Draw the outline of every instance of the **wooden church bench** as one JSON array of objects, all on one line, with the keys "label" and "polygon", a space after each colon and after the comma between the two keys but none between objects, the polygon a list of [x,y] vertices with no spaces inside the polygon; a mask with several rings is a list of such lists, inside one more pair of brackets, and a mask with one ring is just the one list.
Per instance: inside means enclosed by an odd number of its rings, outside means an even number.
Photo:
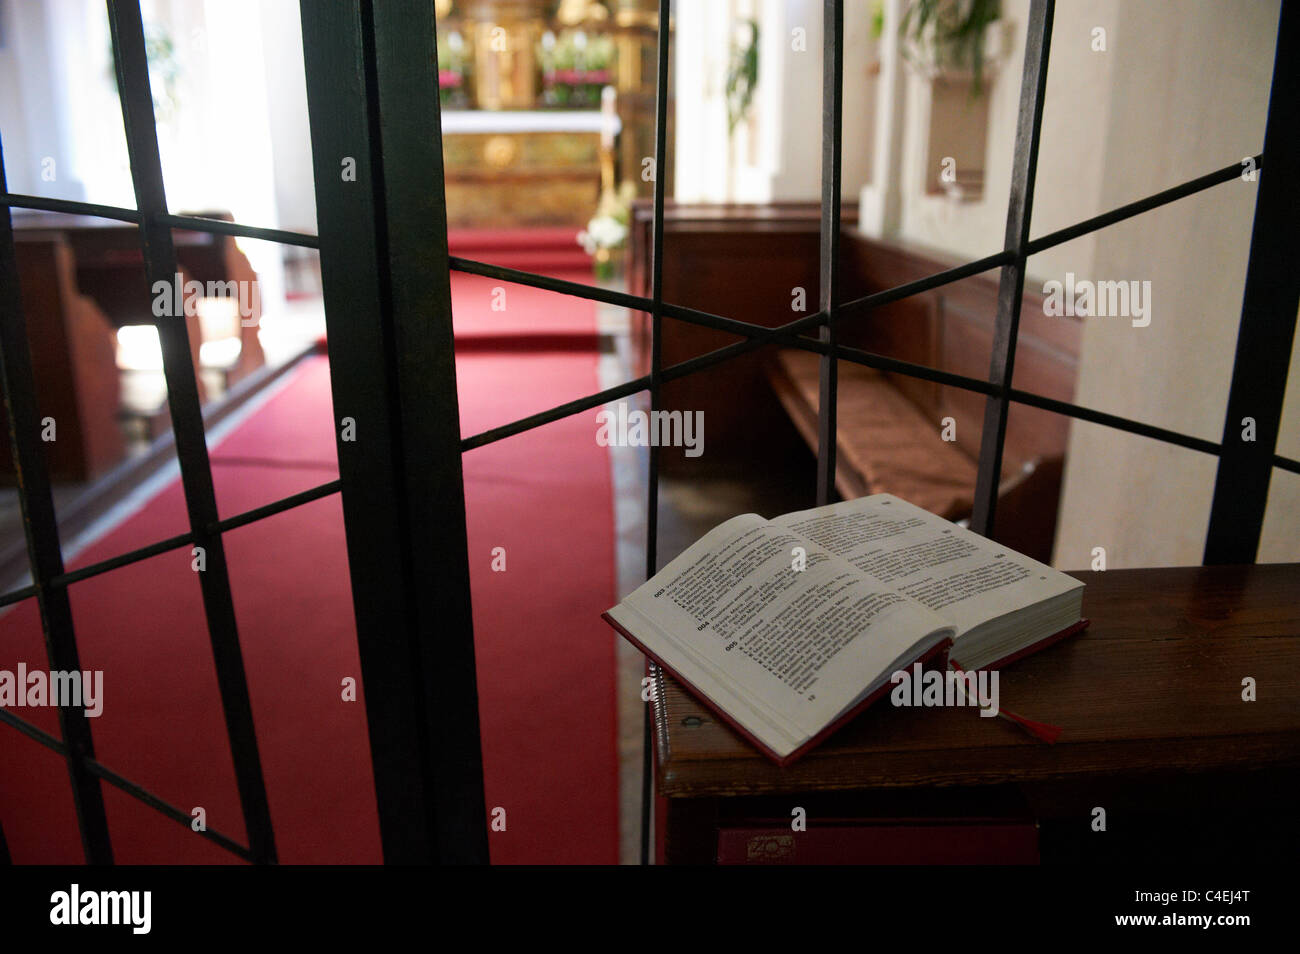
[{"label": "wooden church bench", "polygon": [[[115,333],[112,325],[92,298],[81,293],[76,280],[74,255],[65,237],[58,233],[43,234],[17,233],[15,251],[40,419],[53,418],[55,439],[42,443],[49,477],[53,482],[83,482],[102,474],[124,458],[126,447],[118,421],[119,375],[115,360]],[[0,408],[0,484],[11,487],[17,480],[10,444],[7,414]]]},{"label": "wooden church bench", "polygon": [[[818,204],[789,202],[763,205],[698,205],[669,203],[664,215],[663,299],[773,328],[818,308]],[[947,516],[970,510],[985,401],[983,394],[890,373],[869,379],[842,361],[839,418],[843,472],[836,475],[840,494],[853,495],[881,485]],[[815,447],[816,389],[797,401],[789,372],[773,370],[773,349],[765,347],[697,373],[663,382],[660,405],[667,410],[702,411],[707,422],[707,452],[697,462],[671,447],[660,452],[660,468],[665,474],[695,474],[706,468],[732,473],[761,465],[762,456],[799,447],[795,433],[789,433],[789,445],[773,426],[774,417],[788,416],[804,441]],[[837,338],[843,345],[981,380],[988,378],[999,278],[996,269],[841,320]],[[1041,559],[1050,555],[1070,419],[1015,403],[1009,413],[995,538]],[[1043,314],[1042,299],[1032,281],[1026,283],[1016,357],[1015,386],[1056,400],[1073,401],[1079,349],[1080,322]],[[930,250],[866,236],[853,229],[857,208],[845,202],[840,260],[842,300],[847,301],[941,273],[958,262]],[[668,318],[661,325],[661,362],[665,368],[737,342],[736,335]],[[634,204],[628,259],[628,291],[647,296],[651,293],[653,218],[649,203]],[[631,342],[636,374],[649,373],[650,316],[633,312]],[[877,425],[854,423],[880,406],[892,408],[904,423],[889,431],[897,445],[887,456]],[[956,441],[940,441],[941,421],[949,416],[956,422]]]},{"label": "wooden church bench", "polygon": [[[940,419],[925,413],[893,384],[889,376],[864,366],[840,362],[837,387],[838,415],[836,489],[845,500],[887,491],[952,521],[970,518],[979,458],[956,441],[943,441]],[[1050,560],[1051,534],[1014,528],[1053,525],[1062,463],[1061,457],[1021,461],[1006,456],[999,488],[999,510],[1009,531],[997,534],[1002,541],[1045,562]],[[769,381],[795,426],[814,452],[817,446],[820,356],[810,352],[793,349],[776,352],[768,368]]]}]

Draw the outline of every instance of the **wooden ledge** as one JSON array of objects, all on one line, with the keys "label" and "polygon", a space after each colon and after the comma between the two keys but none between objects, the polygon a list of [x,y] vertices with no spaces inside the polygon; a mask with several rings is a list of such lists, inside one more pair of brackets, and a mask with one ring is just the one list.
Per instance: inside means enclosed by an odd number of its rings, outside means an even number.
[{"label": "wooden ledge", "polygon": [[[741,739],[668,677],[654,708],[658,792],[669,797],[726,796],[820,790],[991,784],[1165,771],[1205,771],[1300,765],[1300,563],[1252,566],[1117,570],[1072,573],[1085,582],[1084,612],[1092,621],[1086,632],[1008,667],[1000,676],[1001,707],[1027,718],[1062,726],[1065,732],[1054,746],[1038,742],[1004,719],[984,719],[971,709],[899,709],[882,700],[795,765],[781,770]],[[1242,679],[1255,678],[1257,702],[1242,702]]]}]

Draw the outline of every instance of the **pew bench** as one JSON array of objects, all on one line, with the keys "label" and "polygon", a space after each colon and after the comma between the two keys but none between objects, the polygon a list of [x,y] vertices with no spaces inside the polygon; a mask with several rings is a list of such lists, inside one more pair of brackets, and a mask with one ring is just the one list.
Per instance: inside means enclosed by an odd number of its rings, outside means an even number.
[{"label": "pew bench", "polygon": [[[845,500],[880,492],[894,493],[933,513],[954,520],[966,515],[977,464],[954,443],[941,440],[939,420],[930,420],[879,371],[842,361],[838,370],[838,418],[836,488]],[[819,355],[794,349],[778,352],[767,368],[769,382],[793,423],[815,453],[818,444],[819,386]]]},{"label": "pew bench", "polygon": [[[841,361],[838,371],[837,402],[836,488],[844,500],[881,492],[894,494],[948,520],[967,520],[972,513],[978,461],[969,444],[942,440],[942,419],[937,410],[929,414],[896,387],[889,375],[861,365]],[[1050,562],[1051,533],[1044,528],[1053,525],[1063,461],[1060,456],[1037,456],[1024,460],[1005,454],[997,504],[1007,531],[998,535],[1003,542],[1044,562]],[[819,355],[797,349],[776,351],[767,367],[767,379],[795,427],[815,453],[818,444],[819,384]]]},{"label": "pew bench", "polygon": [[[837,490],[845,498],[886,490],[953,520],[969,515],[972,505],[985,401],[982,393],[840,363]],[[670,202],[664,210],[663,299],[772,328],[792,320],[792,291],[818,289],[820,209],[816,203],[774,203],[763,205],[695,205]],[[816,448],[817,356],[808,352],[775,361],[766,347],[696,373],[664,381],[660,395],[663,410],[704,413],[709,433],[706,455],[699,460],[686,458],[679,448],[664,448],[658,460],[663,474],[746,473],[806,444]],[[873,308],[839,324],[839,344],[977,379],[988,379],[999,293],[998,274],[985,273]],[[1045,562],[1050,561],[1071,419],[1033,406],[1013,404],[1009,411],[993,539]],[[1073,401],[1082,325],[1076,320],[1047,315],[1031,282],[1024,291],[1015,363],[1015,386],[1056,400]],[[958,264],[945,255],[903,242],[871,238],[852,228],[857,209],[845,203],[839,256],[843,301],[928,278]],[[661,366],[667,368],[736,342],[735,334],[669,319],[660,328]],[[647,297],[652,293],[653,210],[649,202],[634,203],[629,241],[628,290]],[[652,351],[649,314],[633,312],[631,341],[635,374],[649,374]],[[941,421],[950,416],[956,423],[956,441],[941,441]]]}]

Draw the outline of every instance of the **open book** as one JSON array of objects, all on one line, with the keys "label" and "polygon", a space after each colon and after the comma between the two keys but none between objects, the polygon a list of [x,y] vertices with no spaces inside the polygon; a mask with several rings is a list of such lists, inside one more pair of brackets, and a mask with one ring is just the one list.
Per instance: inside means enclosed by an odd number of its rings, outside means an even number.
[{"label": "open book", "polygon": [[879,494],[766,520],[754,514],[738,515],[712,530],[603,616],[617,630],[781,765],[793,760],[890,688],[893,673],[949,650],[952,661],[966,671],[996,668],[1081,628],[1082,582],[888,494]]}]

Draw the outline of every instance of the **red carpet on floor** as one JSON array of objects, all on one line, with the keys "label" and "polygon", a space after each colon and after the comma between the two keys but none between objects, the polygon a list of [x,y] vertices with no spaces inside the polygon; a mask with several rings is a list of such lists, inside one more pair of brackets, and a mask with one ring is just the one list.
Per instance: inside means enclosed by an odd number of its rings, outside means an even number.
[{"label": "red carpet on floor", "polygon": [[578,227],[551,227],[547,228],[450,229],[448,235],[450,252],[453,256],[521,270],[546,273],[555,270],[583,270],[590,277],[590,258],[577,241]]},{"label": "red carpet on floor", "polygon": [[[595,309],[591,302],[531,287],[462,273],[452,275],[453,320],[458,349],[462,351],[490,341],[498,348],[517,349],[546,344],[576,350],[594,347],[596,330]],[[557,277],[571,278],[575,273],[585,279],[590,273],[556,272]]]},{"label": "red carpet on floor", "polygon": [[[618,858],[614,643],[597,615],[615,601],[613,508],[608,456],[596,443],[591,415],[579,415],[468,453],[464,458],[487,806],[506,808],[507,831],[489,833],[494,863],[612,863]],[[226,534],[237,617],[280,858],[283,863],[361,863],[381,860],[364,705],[341,701],[341,680],[359,674],[340,501],[335,495]],[[71,596],[83,669],[104,670],[104,713],[91,723],[99,760],[184,811],[203,807],[209,827],[245,841],[196,576],[185,548],[75,584]],[[337,474],[327,362],[315,357],[211,452],[221,515],[245,511],[331,479]],[[457,347],[462,431],[468,435],[596,390],[595,348],[512,351],[500,340],[491,351]],[[81,855],[64,762],[52,751],[0,725],[0,821],[16,863],[77,863]],[[234,857],[111,786],[104,786],[116,859],[123,863],[224,863]],[[509,285],[505,315],[522,340],[541,331],[555,345],[595,336],[593,306]],[[179,532],[186,526],[183,496],[175,480],[72,562],[83,566]],[[0,669],[47,669],[36,605],[30,599],[0,618]],[[478,280],[459,275],[452,291],[458,332],[481,321]],[[54,710],[21,708],[15,713],[58,735]],[[506,572],[491,571],[493,547],[506,547]]]}]

